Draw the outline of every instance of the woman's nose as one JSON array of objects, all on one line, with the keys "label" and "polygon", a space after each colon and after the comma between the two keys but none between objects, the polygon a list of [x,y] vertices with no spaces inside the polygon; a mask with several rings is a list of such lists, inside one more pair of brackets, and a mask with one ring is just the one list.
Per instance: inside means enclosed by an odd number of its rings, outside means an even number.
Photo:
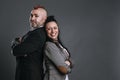
[{"label": "woman's nose", "polygon": [[52,34],[54,31],[54,29],[51,29]]}]

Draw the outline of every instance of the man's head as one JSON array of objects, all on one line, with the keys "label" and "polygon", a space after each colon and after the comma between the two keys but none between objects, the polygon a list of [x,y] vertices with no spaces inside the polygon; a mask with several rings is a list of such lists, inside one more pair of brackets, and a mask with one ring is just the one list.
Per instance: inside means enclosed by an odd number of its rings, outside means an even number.
[{"label": "man's head", "polygon": [[35,6],[31,12],[30,19],[30,23],[31,27],[36,28],[38,28],[44,25],[44,23],[47,17],[47,13],[46,9],[42,6],[36,5],[38,6]]}]

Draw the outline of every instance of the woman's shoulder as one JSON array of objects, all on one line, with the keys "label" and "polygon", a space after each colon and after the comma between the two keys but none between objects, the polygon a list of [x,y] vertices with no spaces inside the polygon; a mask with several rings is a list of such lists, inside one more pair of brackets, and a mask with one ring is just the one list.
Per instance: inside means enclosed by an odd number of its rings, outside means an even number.
[{"label": "woman's shoulder", "polygon": [[55,43],[48,41],[45,43],[46,48],[47,47],[55,47],[56,46]]},{"label": "woman's shoulder", "polygon": [[47,40],[45,44],[48,45],[50,45],[53,44],[51,45],[55,44],[55,43],[48,41]]},{"label": "woman's shoulder", "polygon": [[55,52],[59,50],[59,49],[54,42],[49,42],[48,40],[45,44],[45,50],[49,50],[51,52]]}]

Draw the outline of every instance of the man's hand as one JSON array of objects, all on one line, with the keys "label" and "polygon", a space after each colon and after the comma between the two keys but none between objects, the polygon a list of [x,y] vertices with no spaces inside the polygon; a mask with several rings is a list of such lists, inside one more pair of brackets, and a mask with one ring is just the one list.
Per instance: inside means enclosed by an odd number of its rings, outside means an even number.
[{"label": "man's hand", "polygon": [[15,38],[15,41],[18,41],[16,42],[21,43],[22,39],[22,37],[17,37],[19,38]]}]

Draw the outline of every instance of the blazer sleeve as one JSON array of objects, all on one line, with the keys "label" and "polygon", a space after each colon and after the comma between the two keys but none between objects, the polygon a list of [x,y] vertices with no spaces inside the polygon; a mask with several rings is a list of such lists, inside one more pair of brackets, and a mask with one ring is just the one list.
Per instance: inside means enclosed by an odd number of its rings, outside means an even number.
[{"label": "blazer sleeve", "polygon": [[[61,54],[59,50],[55,44],[53,43],[48,43],[47,45],[46,43],[45,51],[45,55],[54,63],[57,68],[60,66],[62,66],[66,68],[67,69],[67,73],[71,72],[71,69],[69,65],[65,64],[65,60],[63,56]],[[59,70],[59,69],[58,68],[58,70]]]},{"label": "blazer sleeve", "polygon": [[36,32],[33,34],[32,34],[29,36],[22,42],[14,47],[13,47],[12,51],[14,56],[23,56],[31,53],[37,50],[39,49],[37,48],[42,49],[43,46],[45,42],[45,36],[44,38],[45,35],[37,31],[38,32]]}]

